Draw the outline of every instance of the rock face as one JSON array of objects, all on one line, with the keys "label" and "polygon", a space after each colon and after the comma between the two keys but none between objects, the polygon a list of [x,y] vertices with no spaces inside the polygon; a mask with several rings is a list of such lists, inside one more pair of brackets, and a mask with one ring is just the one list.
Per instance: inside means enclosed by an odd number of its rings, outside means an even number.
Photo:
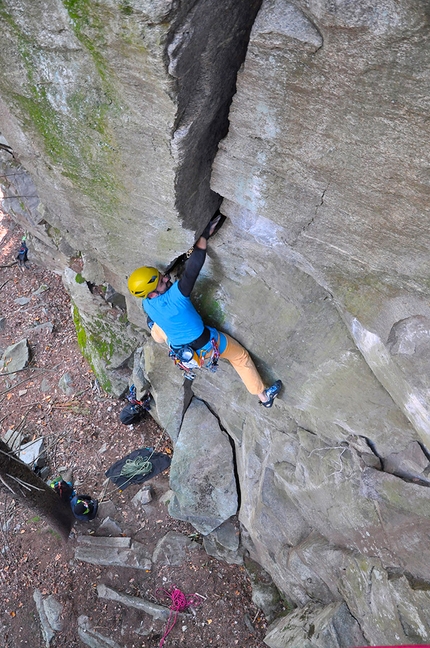
[{"label": "rock face", "polygon": [[[223,0],[212,4],[199,0],[84,3],[55,0],[4,0],[0,5],[3,29],[0,45],[0,130],[15,153],[1,152],[5,207],[28,232],[30,255],[61,273],[72,297],[78,337],[103,386],[120,395],[131,373],[152,384],[153,414],[175,442],[170,513],[191,520],[218,552],[222,525],[237,512],[241,525],[241,549],[227,545],[229,560],[241,562],[244,550],[268,572],[286,600],[299,609],[272,624],[266,644],[277,647],[417,643],[429,640],[430,424],[430,355],[428,158],[430,105],[430,35],[428,2],[382,0],[376,4],[361,0]],[[217,208],[228,218],[211,245],[194,297],[206,321],[237,337],[250,350],[266,382],[282,377],[285,388],[271,410],[265,410],[247,393],[231,367],[222,361],[216,374],[201,372],[191,386],[168,360],[166,349],[150,340],[139,304],[126,293],[126,274],[142,263],[165,266],[187,249]],[[204,458],[205,471],[195,468]]]},{"label": "rock face", "polygon": [[207,535],[236,513],[238,503],[234,472],[232,449],[227,434],[220,429],[216,420],[208,410],[205,404],[194,399],[185,414],[179,437],[175,446],[175,451],[170,470],[170,483],[175,495],[168,508],[170,515],[175,518],[191,522],[198,531]]},{"label": "rock face", "polygon": [[[125,295],[125,276],[141,263],[145,249],[152,250],[154,263],[168,263],[179,248],[191,245],[195,229],[203,228],[220,203],[220,197],[209,189],[210,169],[220,137],[226,134],[229,107],[238,69],[243,60],[249,32],[261,0],[224,0],[208,4],[194,0],[166,1],[139,0],[125,3],[114,0],[99,4],[56,0],[15,2],[7,0],[0,7],[4,38],[0,47],[2,69],[9,71],[0,77],[1,129],[37,182],[37,192],[40,200],[26,229],[38,228],[38,238],[49,247],[39,253],[57,257],[51,243],[52,237],[66,258],[80,251],[88,263],[88,280],[94,281],[92,259],[98,261],[101,274]],[[26,222],[26,209],[17,200],[8,202]],[[34,191],[23,191],[23,179],[16,195],[34,195]]]},{"label": "rock face", "polygon": [[[222,209],[238,230],[245,230],[258,247],[271,246],[273,259],[287,259],[328,290],[352,337],[373,372],[428,446],[430,432],[427,400],[428,380],[418,378],[408,363],[417,348],[410,341],[408,351],[387,352],[386,343],[396,338],[400,350],[402,338],[415,339],[419,348],[420,331],[428,316],[428,233],[422,229],[428,213],[426,172],[428,129],[424,124],[429,86],[429,43],[428,14],[424,3],[405,2],[380,2],[377,10],[364,3],[302,1],[294,4],[281,0],[264,2],[253,29],[250,45],[230,115],[231,128],[222,144],[213,169],[212,187],[224,197]],[[286,286],[280,296],[289,299]]]}]

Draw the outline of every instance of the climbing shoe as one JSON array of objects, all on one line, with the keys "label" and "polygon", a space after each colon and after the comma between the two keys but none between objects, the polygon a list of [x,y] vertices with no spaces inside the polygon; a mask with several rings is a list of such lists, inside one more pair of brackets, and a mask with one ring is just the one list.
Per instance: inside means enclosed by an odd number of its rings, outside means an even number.
[{"label": "climbing shoe", "polygon": [[268,397],[268,400],[264,402],[260,400],[260,404],[267,408],[272,407],[274,400],[277,396],[281,390],[282,386],[282,380],[277,380],[273,385],[264,390],[264,394]]}]

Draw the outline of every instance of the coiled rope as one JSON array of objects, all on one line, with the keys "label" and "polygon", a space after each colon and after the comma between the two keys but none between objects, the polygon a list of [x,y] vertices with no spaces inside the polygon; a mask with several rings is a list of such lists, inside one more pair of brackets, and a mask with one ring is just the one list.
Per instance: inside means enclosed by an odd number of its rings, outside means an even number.
[{"label": "coiled rope", "polygon": [[[138,456],[133,460],[127,459],[121,469],[120,475],[124,477],[131,478],[139,474],[144,475],[148,474],[152,471],[153,467],[152,463],[149,457],[142,457]],[[154,450],[151,454],[151,457],[154,453]]]},{"label": "coiled rope", "polygon": [[158,589],[155,594],[162,593],[170,598],[172,603],[169,607],[170,611],[169,617],[167,623],[166,629],[159,644],[159,648],[162,648],[168,635],[176,623],[179,612],[183,612],[191,605],[197,606],[201,601],[192,596],[188,598],[182,591],[174,586],[172,586],[170,590]]}]

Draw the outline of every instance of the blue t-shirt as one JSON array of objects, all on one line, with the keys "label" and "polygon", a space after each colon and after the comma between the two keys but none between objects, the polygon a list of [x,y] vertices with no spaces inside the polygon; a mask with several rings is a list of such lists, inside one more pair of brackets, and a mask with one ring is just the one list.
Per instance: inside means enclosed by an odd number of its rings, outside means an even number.
[{"label": "blue t-shirt", "polygon": [[191,302],[190,298],[182,295],[176,282],[164,293],[152,299],[146,299],[142,300],[142,306],[147,315],[164,331],[167,336],[169,343],[174,347],[179,347],[190,343],[199,338],[204,329],[204,324],[202,319]]}]

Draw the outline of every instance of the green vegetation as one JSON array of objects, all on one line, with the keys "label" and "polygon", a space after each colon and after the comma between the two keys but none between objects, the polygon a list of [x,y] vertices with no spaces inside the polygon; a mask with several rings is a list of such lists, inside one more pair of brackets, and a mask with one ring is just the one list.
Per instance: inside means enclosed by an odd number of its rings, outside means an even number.
[{"label": "green vegetation", "polygon": [[82,324],[82,321],[79,314],[77,307],[73,305],[72,315],[75,327],[77,334],[77,341],[83,355],[86,357],[86,347],[87,339],[86,332]]},{"label": "green vegetation", "polygon": [[108,393],[112,393],[112,383],[108,373],[113,358],[118,351],[126,356],[131,354],[135,347],[128,337],[121,335],[121,326],[113,325],[113,321],[107,316],[98,315],[90,318],[81,316],[75,304],[73,307],[73,319],[77,335],[77,339],[80,350],[89,363],[102,388]]},{"label": "green vegetation", "polygon": [[[26,128],[37,132],[44,144],[44,149],[52,164],[66,177],[71,180],[76,189],[88,197],[99,213],[113,215],[117,206],[120,186],[116,178],[116,147],[110,120],[120,110],[112,81],[113,76],[101,52],[105,44],[103,25],[101,18],[103,14],[99,5],[89,0],[63,0],[76,36],[89,56],[95,68],[92,83],[88,84],[87,77],[75,78],[74,83],[60,84],[52,82],[51,72],[52,60],[46,50],[39,48],[14,20],[12,15],[0,1],[0,15],[14,39],[27,78],[17,93],[6,87],[1,88],[3,94],[9,96],[15,107],[21,114]],[[68,91],[69,85],[74,91]]]},{"label": "green vegetation", "polygon": [[219,302],[215,297],[217,286],[205,285],[205,292],[201,291],[195,300],[198,311],[200,312],[204,321],[213,326],[217,327],[221,327],[225,320],[225,315],[222,307]]},{"label": "green vegetation", "polygon": [[61,539],[61,538],[60,534],[53,530],[54,529],[50,529],[52,528],[48,529],[48,533],[50,534],[56,538]]},{"label": "green vegetation", "polygon": [[84,277],[79,273],[77,273],[75,279],[76,283],[81,284],[86,283],[86,281]]},{"label": "green vegetation", "polygon": [[[84,324],[76,305],[73,305],[73,319],[77,335],[77,341],[82,354],[89,363],[101,386],[105,391],[110,392],[112,388],[111,383],[104,368],[104,363],[108,364],[113,351],[113,343],[107,343],[102,337],[95,334],[94,332],[86,331]],[[102,359],[103,363],[98,362]],[[101,317],[97,319],[101,320]]]},{"label": "green vegetation", "polygon": [[28,520],[28,523],[35,523],[40,521],[41,519],[41,517],[36,515],[36,516],[33,517]]},{"label": "green vegetation", "polygon": [[126,0],[122,0],[120,3],[119,7],[121,12],[122,13],[127,16],[131,15],[133,14],[133,10],[128,1]]},{"label": "green vegetation", "polygon": [[63,4],[68,12],[76,36],[81,43],[90,53],[102,80],[107,83],[109,78],[108,69],[104,58],[98,48],[105,45],[103,24],[100,15],[101,8],[99,4],[90,0],[63,0]]}]

